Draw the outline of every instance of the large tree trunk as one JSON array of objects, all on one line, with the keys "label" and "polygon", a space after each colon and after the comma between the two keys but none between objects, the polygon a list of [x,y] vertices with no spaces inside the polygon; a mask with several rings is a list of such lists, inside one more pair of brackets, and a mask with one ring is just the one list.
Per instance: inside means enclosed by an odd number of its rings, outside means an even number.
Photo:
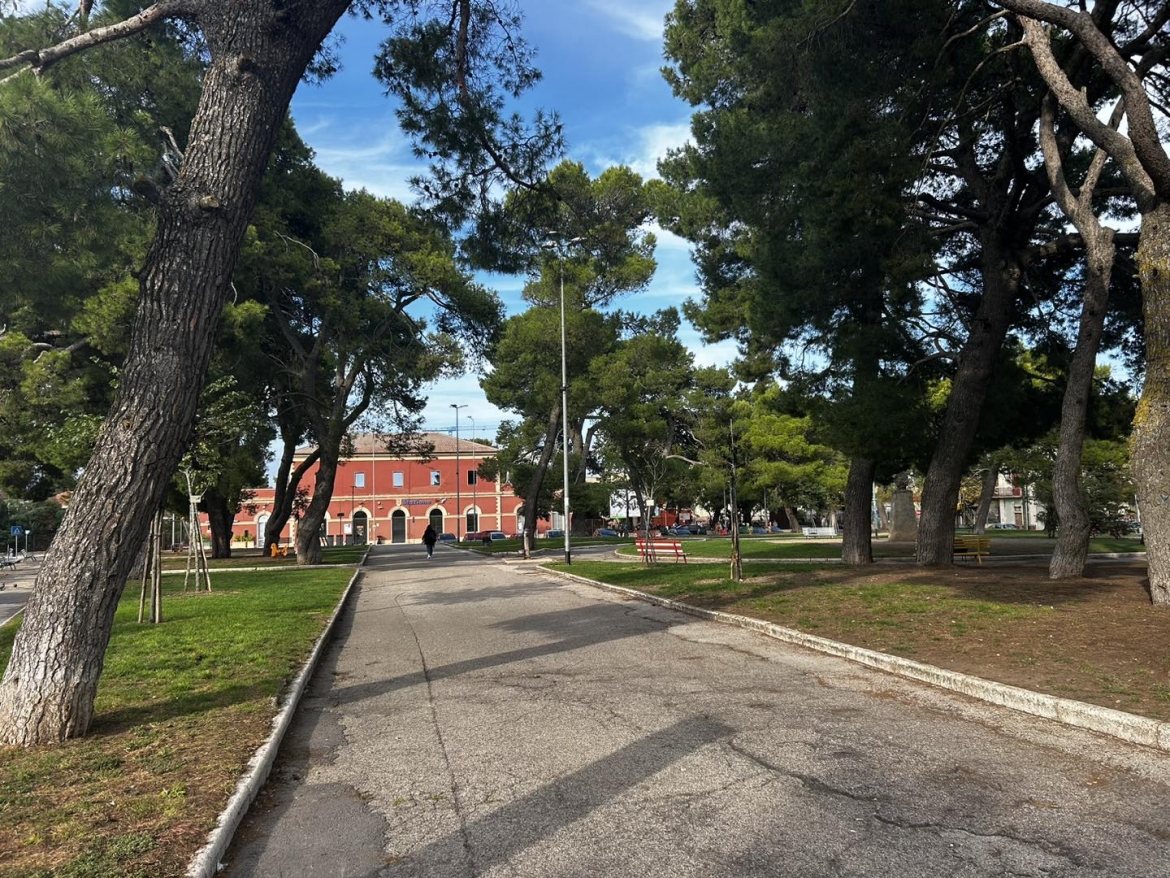
[{"label": "large tree trunk", "polygon": [[1138,257],[1139,275],[1142,287],[1146,350],[1146,375],[1131,438],[1131,463],[1145,537],[1151,594],[1154,604],[1170,605],[1170,203],[1163,202],[1143,215]]},{"label": "large tree trunk", "polygon": [[320,564],[322,557],[320,535],[321,525],[325,522],[328,509],[332,499],[338,466],[338,455],[323,452],[320,457],[319,465],[316,473],[312,498],[299,524],[296,537],[297,566]]},{"label": "large tree trunk", "polygon": [[275,480],[273,508],[266,525],[262,547],[267,551],[272,544],[279,544],[284,530],[292,516],[298,490],[304,475],[310,467],[320,459],[320,449],[315,449],[296,468],[289,471],[296,443],[286,443],[280,467]]},{"label": "large tree trunk", "polygon": [[801,527],[795,507],[788,506],[784,506],[784,513],[788,523],[788,529],[794,532],[799,532]]},{"label": "large tree trunk", "polygon": [[984,236],[981,263],[984,291],[978,310],[970,324],[968,338],[962,349],[943,423],[925,480],[917,536],[917,563],[922,566],[950,566],[953,562],[954,520],[962,474],[967,465],[996,360],[1009,327],[1013,303],[1019,290],[1020,270],[991,232]]},{"label": "large tree trunk", "polygon": [[545,476],[555,448],[560,416],[560,403],[556,402],[550,413],[543,449],[536,468],[525,495],[524,506],[524,528],[522,540],[526,558],[534,545],[536,526],[538,502]]},{"label": "large tree trunk", "polygon": [[217,491],[211,490],[204,493],[203,505],[209,521],[212,547],[211,557],[218,559],[231,557],[232,530],[234,521],[234,514],[227,499]]},{"label": "large tree trunk", "polygon": [[1096,233],[1081,229],[1086,246],[1086,277],[1076,350],[1072,359],[1062,404],[1059,444],[1053,472],[1053,497],[1059,523],[1055,548],[1050,564],[1050,579],[1057,579],[1081,576],[1087,559],[1091,524],[1080,487],[1082,454],[1088,406],[1094,378],[1098,350],[1104,327],[1111,275],[1115,253],[1112,229],[1097,228]]},{"label": "large tree trunk", "polygon": [[999,465],[995,458],[989,458],[981,486],[980,498],[975,517],[973,531],[974,535],[984,535],[987,519],[997,483],[999,474]]},{"label": "large tree trunk", "polygon": [[873,481],[875,469],[874,461],[860,458],[852,458],[846,484],[842,556],[843,563],[851,565],[863,565],[873,563],[871,536],[871,520]]},{"label": "large tree trunk", "polygon": [[129,352],[121,374],[118,394],[73,497],[70,510],[39,573],[0,688],[0,742],[21,745],[56,742],[86,733],[92,720],[94,700],[116,608],[133,561],[185,449],[240,243],[271,148],[292,94],[309,60],[349,3],[338,0],[276,4],[254,0],[202,5],[197,21],[212,56],[177,181],[161,196],[155,233],[140,278],[140,296]]}]

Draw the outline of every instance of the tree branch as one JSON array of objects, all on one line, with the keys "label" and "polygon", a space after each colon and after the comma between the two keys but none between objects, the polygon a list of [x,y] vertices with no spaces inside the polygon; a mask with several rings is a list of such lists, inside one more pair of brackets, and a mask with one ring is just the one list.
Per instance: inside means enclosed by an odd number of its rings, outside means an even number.
[{"label": "tree branch", "polygon": [[[1139,77],[1096,24],[1090,15],[1040,0],[997,0],[1000,4],[1016,13],[1039,69],[1050,88],[1084,133],[1098,145],[1107,150],[1133,184],[1138,199],[1154,197],[1170,198],[1170,159],[1161,143],[1148,99]],[[1054,57],[1048,35],[1040,24],[1040,20],[1058,25],[1072,32],[1093,56],[1106,74],[1121,91],[1129,123],[1129,137],[1122,136],[1097,119],[1085,95],[1074,88]]]},{"label": "tree branch", "polygon": [[61,60],[96,46],[128,37],[141,32],[163,20],[190,12],[190,5],[182,0],[165,0],[148,7],[136,15],[111,25],[85,32],[52,46],[38,50],[26,50],[6,59],[0,59],[0,71],[26,64],[39,73]]}]

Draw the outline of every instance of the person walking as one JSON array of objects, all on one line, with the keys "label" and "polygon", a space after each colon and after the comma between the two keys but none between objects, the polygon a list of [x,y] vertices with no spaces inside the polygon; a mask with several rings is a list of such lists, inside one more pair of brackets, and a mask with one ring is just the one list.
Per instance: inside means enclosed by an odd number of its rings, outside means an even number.
[{"label": "person walking", "polygon": [[425,545],[428,559],[432,558],[435,544],[437,541],[437,535],[431,524],[428,524],[421,539]]}]

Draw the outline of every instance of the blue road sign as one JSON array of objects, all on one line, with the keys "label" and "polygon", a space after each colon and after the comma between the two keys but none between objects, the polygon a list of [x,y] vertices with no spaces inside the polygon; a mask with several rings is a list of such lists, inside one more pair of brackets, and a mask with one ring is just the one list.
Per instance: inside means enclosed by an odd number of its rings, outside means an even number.
[{"label": "blue road sign", "polygon": [[23,536],[24,532],[23,526],[17,525],[12,525],[10,529],[12,537],[17,537]]}]

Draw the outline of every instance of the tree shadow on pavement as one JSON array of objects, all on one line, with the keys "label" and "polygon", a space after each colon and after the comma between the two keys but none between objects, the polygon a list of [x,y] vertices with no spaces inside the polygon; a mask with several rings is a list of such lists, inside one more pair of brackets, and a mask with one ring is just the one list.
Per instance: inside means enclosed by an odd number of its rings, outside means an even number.
[{"label": "tree shadow on pavement", "polygon": [[394,862],[393,874],[440,877],[484,874],[588,815],[673,764],[702,749],[735,734],[735,730],[716,720],[702,715],[682,719],[668,727],[640,739],[576,771],[556,779],[470,823],[445,837]]},{"label": "tree shadow on pavement", "polygon": [[[500,586],[468,587],[455,590],[437,590],[422,592],[413,592],[403,596],[400,602],[406,605],[432,605],[447,606],[501,599],[529,598],[537,594],[552,592],[565,587],[561,584],[544,581],[529,583],[518,583]],[[460,577],[460,581],[465,581],[465,577]]]},{"label": "tree shadow on pavement", "polygon": [[[635,615],[633,611],[643,609],[643,605],[603,603],[586,605],[566,610],[528,615],[498,623],[488,627],[517,635],[534,634],[555,639],[489,655],[476,657],[443,665],[430,666],[391,678],[334,689],[330,697],[337,705],[352,703],[408,687],[442,680],[468,673],[562,653],[650,633],[655,628],[696,622],[693,618],[682,615],[668,623],[658,623],[642,614]],[[339,641],[345,638],[344,627],[338,634]]]}]

